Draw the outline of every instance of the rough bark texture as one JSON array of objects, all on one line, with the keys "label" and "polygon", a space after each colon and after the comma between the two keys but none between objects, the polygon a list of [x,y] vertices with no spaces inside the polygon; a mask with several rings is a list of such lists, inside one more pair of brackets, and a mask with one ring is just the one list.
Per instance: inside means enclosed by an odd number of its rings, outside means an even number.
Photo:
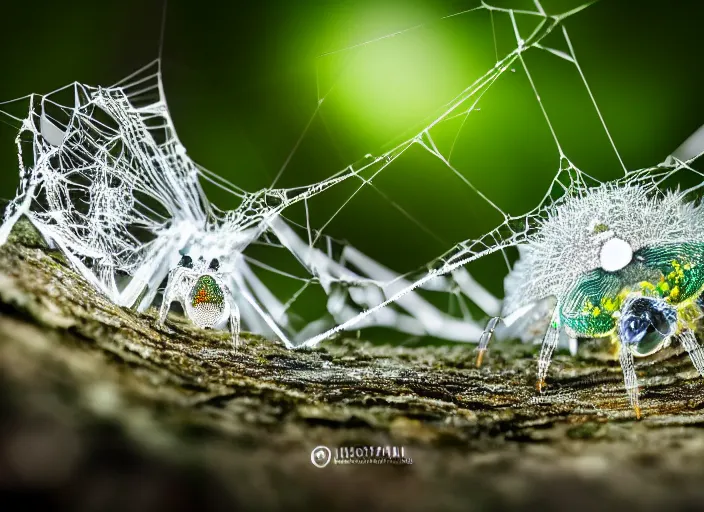
[{"label": "rough bark texture", "polygon": [[[15,230],[12,241],[0,249],[0,482],[4,491],[33,492],[31,501],[80,510],[232,510],[236,507],[269,509],[284,508],[460,510],[500,507],[556,509],[650,508],[704,504],[704,438],[702,409],[704,384],[678,346],[639,365],[644,418],[637,422],[625,399],[620,368],[603,350],[583,351],[577,359],[559,353],[552,364],[548,389],[539,397],[534,388],[535,354],[531,347],[512,344],[493,348],[482,369],[475,369],[473,346],[393,347],[340,338],[313,350],[289,351],[277,342],[246,335],[242,349],[233,353],[226,333],[200,331],[174,314],[162,330],[154,326],[155,313],[135,314],[98,295],[54,253],[42,248],[30,231]],[[412,465],[311,465],[311,450],[318,445],[403,445]]]}]

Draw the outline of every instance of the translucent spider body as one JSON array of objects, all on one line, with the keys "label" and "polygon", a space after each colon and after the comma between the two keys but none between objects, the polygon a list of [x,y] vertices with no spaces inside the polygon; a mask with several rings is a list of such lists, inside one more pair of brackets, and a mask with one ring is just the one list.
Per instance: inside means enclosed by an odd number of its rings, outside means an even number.
[{"label": "translucent spider body", "polygon": [[223,277],[219,272],[219,263],[217,259],[211,260],[209,264],[201,257],[194,263],[191,257],[183,256],[178,266],[170,271],[159,314],[158,324],[163,326],[171,304],[175,301],[179,302],[188,318],[200,328],[209,329],[220,329],[229,325],[234,347],[237,348],[239,344],[239,334],[240,314],[232,294],[228,288]]},{"label": "translucent spider body", "polygon": [[[678,192],[647,194],[642,188],[632,185],[603,185],[568,199],[551,209],[530,240],[521,250],[521,256],[506,280],[506,296],[502,313],[503,324],[509,325],[532,310],[543,306],[548,297],[556,298],[539,356],[537,388],[542,391],[552,355],[562,332],[574,340],[578,338],[610,338],[618,352],[629,400],[639,419],[641,414],[638,396],[638,383],[634,367],[634,358],[652,355],[677,338],[687,351],[698,372],[704,376],[704,353],[693,335],[697,322],[703,316],[704,268],[704,210],[701,205],[685,201],[684,195]],[[478,365],[499,322],[492,318],[479,345]]]}]

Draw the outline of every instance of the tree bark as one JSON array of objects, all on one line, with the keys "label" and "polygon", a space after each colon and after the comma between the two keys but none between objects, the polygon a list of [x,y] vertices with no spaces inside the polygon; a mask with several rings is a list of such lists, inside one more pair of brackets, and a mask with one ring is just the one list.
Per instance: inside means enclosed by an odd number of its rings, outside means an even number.
[{"label": "tree bark", "polygon": [[[493,346],[482,368],[476,369],[473,345],[403,347],[375,344],[343,336],[314,349],[289,351],[280,343],[244,333],[241,349],[232,351],[228,333],[199,330],[174,313],[162,329],[155,326],[155,310],[140,314],[114,305],[79,277],[58,254],[45,248],[24,223],[0,251],[0,482],[4,491],[33,491],[32,497],[56,508],[111,510],[282,508],[461,510],[501,507],[603,509],[699,506],[703,497],[704,449],[702,382],[681,347],[674,347],[638,364],[644,418],[637,422],[627,403],[619,363],[596,343],[581,348],[579,358],[557,353],[551,368],[547,390],[540,394],[535,391],[535,349],[518,343]],[[401,446],[412,464],[343,465],[333,463],[321,469],[311,464],[311,450],[321,445],[334,449],[343,446]]]}]

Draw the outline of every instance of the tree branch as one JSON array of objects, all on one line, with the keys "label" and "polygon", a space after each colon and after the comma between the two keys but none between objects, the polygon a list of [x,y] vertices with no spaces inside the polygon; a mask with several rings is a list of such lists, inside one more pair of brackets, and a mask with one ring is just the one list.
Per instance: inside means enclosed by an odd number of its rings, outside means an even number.
[{"label": "tree branch", "polygon": [[[175,314],[162,329],[155,327],[155,310],[140,314],[118,307],[99,295],[22,223],[0,252],[0,430],[0,484],[38,490],[53,504],[107,503],[134,510],[192,503],[202,509],[231,509],[232,505],[267,508],[318,505],[339,508],[467,509],[494,506],[649,506],[696,501],[704,494],[698,481],[704,471],[703,396],[704,385],[681,347],[675,347],[638,365],[644,419],[638,422],[627,405],[619,363],[603,350],[585,347],[577,359],[561,353],[554,358],[546,391],[540,395],[534,389],[536,369],[534,348],[514,343],[492,349],[481,369],[475,369],[472,345],[404,347],[375,345],[355,339],[337,338],[316,349],[289,351],[280,343],[244,333],[241,350],[232,352],[228,333],[200,331]],[[356,466],[330,465],[320,470],[310,463],[311,450],[319,445],[403,446],[413,465]]]}]

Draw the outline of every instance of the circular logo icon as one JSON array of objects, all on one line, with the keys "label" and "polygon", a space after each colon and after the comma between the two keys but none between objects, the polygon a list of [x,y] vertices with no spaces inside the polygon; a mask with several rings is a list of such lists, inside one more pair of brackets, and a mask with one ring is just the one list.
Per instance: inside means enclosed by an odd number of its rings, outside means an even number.
[{"label": "circular logo icon", "polygon": [[324,446],[318,446],[312,450],[311,455],[311,460],[312,464],[319,468],[322,468],[328,465],[331,459],[331,451],[328,447]]}]

